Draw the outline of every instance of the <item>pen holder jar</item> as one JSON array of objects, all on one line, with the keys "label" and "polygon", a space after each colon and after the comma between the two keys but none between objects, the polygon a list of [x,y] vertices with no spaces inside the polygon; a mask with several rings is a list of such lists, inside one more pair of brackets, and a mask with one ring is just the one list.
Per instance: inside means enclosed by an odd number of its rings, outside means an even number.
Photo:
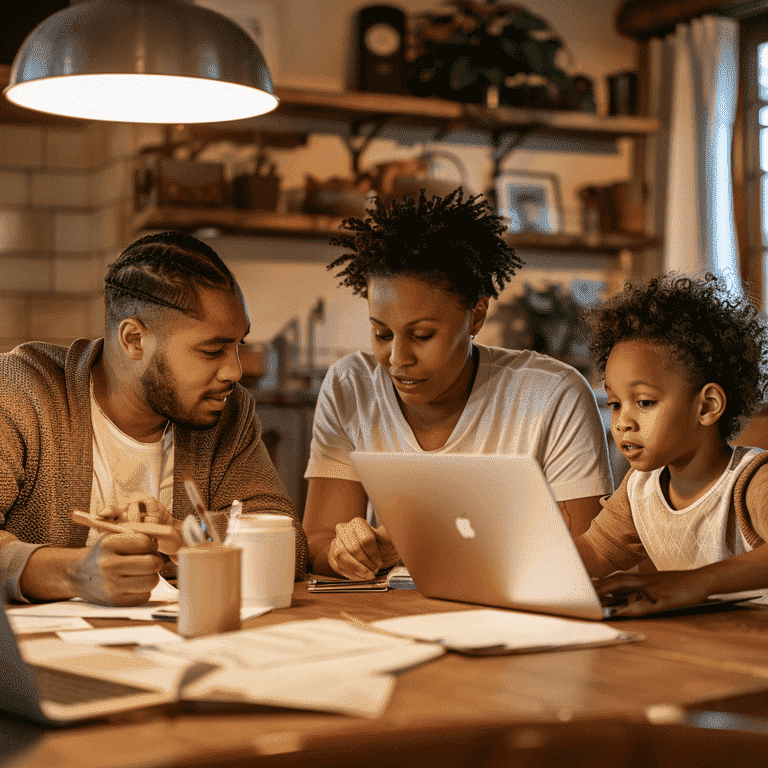
[{"label": "pen holder jar", "polygon": [[242,552],[240,548],[208,542],[178,550],[179,613],[178,632],[185,637],[196,637],[241,629],[241,574]]},{"label": "pen holder jar", "polygon": [[283,608],[291,605],[294,583],[295,561],[295,532],[292,519],[286,515],[268,514],[244,514],[230,523],[225,543],[242,548],[242,605],[248,607],[262,607]]}]

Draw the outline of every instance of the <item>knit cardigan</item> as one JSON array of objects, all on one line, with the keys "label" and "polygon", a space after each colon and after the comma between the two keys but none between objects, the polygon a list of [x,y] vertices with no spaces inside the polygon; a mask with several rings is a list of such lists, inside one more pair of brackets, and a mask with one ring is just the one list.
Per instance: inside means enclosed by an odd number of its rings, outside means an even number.
[{"label": "knit cardigan", "polygon": [[[70,521],[72,509],[90,510],[93,470],[90,383],[91,368],[101,355],[103,340],[78,339],[69,348],[37,342],[25,343],[0,356],[0,579],[5,599],[26,602],[19,589],[19,579],[32,553],[41,546],[84,547],[89,529]],[[234,498],[242,501],[244,513],[267,512],[292,516],[296,535],[296,579],[302,578],[306,569],[306,537],[291,502],[261,439],[261,426],[252,396],[238,383],[228,400],[215,427],[200,432],[174,424],[174,447],[173,516],[180,520],[193,511],[182,481],[194,478],[210,511],[227,511]]]}]

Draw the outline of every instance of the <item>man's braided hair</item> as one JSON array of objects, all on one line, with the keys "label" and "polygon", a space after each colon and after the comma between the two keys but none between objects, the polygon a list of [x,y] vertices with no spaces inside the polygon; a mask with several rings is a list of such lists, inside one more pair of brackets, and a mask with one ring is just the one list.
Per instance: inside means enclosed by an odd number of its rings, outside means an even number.
[{"label": "man's braided hair", "polygon": [[210,287],[232,291],[236,284],[233,275],[212,248],[191,235],[170,231],[145,236],[131,244],[110,267],[105,278],[105,299],[107,324],[115,324],[127,317],[157,317],[160,311],[177,311],[192,317],[200,317],[197,287]]}]

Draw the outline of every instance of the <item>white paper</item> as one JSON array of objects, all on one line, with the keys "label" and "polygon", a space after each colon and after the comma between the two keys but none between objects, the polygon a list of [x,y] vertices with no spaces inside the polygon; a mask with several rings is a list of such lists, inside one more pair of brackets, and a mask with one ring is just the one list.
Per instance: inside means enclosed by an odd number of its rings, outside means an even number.
[{"label": "white paper", "polygon": [[19,645],[24,658],[28,663],[37,664],[85,675],[91,675],[96,671],[98,677],[157,690],[172,692],[176,690],[185,670],[183,665],[159,664],[141,657],[130,650],[82,644],[67,643],[57,638],[35,638],[21,641]]},{"label": "white paper", "polygon": [[183,644],[166,647],[159,645],[154,650],[192,661],[204,660],[212,663],[235,664],[244,669],[267,669],[289,667],[317,672],[340,670],[349,674],[374,674],[399,670],[441,655],[445,650],[439,645],[417,643],[407,638],[391,637],[354,626],[345,621],[330,619],[318,619],[305,621],[292,621],[255,629],[248,629],[193,639]]},{"label": "white paper", "polygon": [[87,618],[103,618],[151,621],[153,612],[171,602],[178,602],[178,590],[167,582],[164,578],[160,576],[160,581],[150,595],[150,601],[140,606],[132,607],[118,607],[101,605],[84,601],[78,598],[72,600],[12,607],[6,609],[6,615],[11,616],[78,617]]},{"label": "white paper", "polygon": [[184,638],[162,626],[156,625],[149,626],[106,628],[75,631],[61,631],[56,633],[59,638],[68,643],[99,645],[153,645],[159,643],[166,643],[183,642]]},{"label": "white paper", "polygon": [[379,717],[390,699],[395,683],[390,673],[413,667],[442,655],[445,651],[441,645],[415,642],[406,638],[396,638],[359,628],[341,620],[317,619],[221,634],[187,641],[162,627],[135,627],[62,633],[68,641],[88,639],[101,643],[113,640],[122,643],[143,642],[146,638],[137,637],[137,632],[162,630],[161,635],[174,641],[140,646],[131,652],[51,639],[25,641],[25,655],[29,661],[44,661],[57,667],[84,672],[96,662],[100,670],[114,669],[115,675],[136,683],[174,691],[189,664],[197,662],[219,664],[220,668],[185,686],[181,694],[181,699],[240,701],[369,717]]},{"label": "white paper", "polygon": [[164,577],[160,576],[160,581],[152,591],[150,597],[150,601],[164,601],[169,602],[178,601],[179,597],[179,590],[168,582]]},{"label": "white paper", "polygon": [[440,640],[449,644],[473,647],[496,644],[504,644],[511,650],[520,650],[547,647],[555,648],[583,644],[608,642],[622,638],[625,633],[602,622],[590,622],[531,613],[493,609],[470,610],[398,617],[372,622],[373,626],[407,636],[432,641]]},{"label": "white paper", "polygon": [[251,701],[274,705],[375,717],[384,710],[395,683],[387,674],[416,666],[442,655],[446,650],[438,644],[417,643],[407,638],[396,638],[356,627],[344,621],[327,619],[294,622],[194,639],[184,643],[139,648],[136,652],[147,659],[166,664],[200,661],[219,664],[223,667],[184,689],[184,697],[238,701]]},{"label": "white paper", "polygon": [[306,675],[303,670],[295,674],[286,669],[270,670],[246,670],[230,667],[213,673],[198,683],[184,688],[184,699],[247,701],[267,705],[291,707],[366,717],[378,717],[386,707],[395,685],[395,678],[389,675]]},{"label": "white paper", "polygon": [[15,614],[8,617],[12,631],[17,635],[24,634],[53,632],[67,630],[91,629],[92,625],[80,617],[63,617],[29,616]]}]

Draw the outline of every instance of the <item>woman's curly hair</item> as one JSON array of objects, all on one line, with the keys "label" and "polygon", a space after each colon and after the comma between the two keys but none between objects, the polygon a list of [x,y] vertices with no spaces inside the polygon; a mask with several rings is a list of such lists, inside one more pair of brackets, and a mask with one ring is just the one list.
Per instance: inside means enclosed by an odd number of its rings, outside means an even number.
[{"label": "woman's curly hair", "polygon": [[474,306],[482,296],[496,297],[523,263],[502,236],[505,229],[502,218],[494,214],[489,203],[478,195],[463,200],[463,189],[460,187],[443,198],[436,196],[427,199],[423,189],[417,200],[407,196],[393,202],[387,208],[378,197],[365,219],[351,218],[343,220],[342,227],[350,231],[332,237],[331,242],[349,250],[328,265],[329,270],[346,265],[336,276],[341,278],[340,285],[351,287],[354,293],[366,298],[368,282],[371,277],[413,276],[438,285],[460,297],[467,308]]},{"label": "woman's curly hair", "polygon": [[765,322],[749,299],[730,295],[722,279],[708,272],[703,279],[693,279],[669,273],[642,284],[625,284],[623,290],[587,314],[590,331],[590,353],[600,377],[604,377],[607,360],[613,347],[620,342],[637,340],[658,343],[662,352],[683,368],[693,389],[698,390],[709,382],[720,384],[728,401],[719,423],[720,432],[725,439],[733,438],[765,401],[768,384],[765,365],[768,358],[768,333]]}]

